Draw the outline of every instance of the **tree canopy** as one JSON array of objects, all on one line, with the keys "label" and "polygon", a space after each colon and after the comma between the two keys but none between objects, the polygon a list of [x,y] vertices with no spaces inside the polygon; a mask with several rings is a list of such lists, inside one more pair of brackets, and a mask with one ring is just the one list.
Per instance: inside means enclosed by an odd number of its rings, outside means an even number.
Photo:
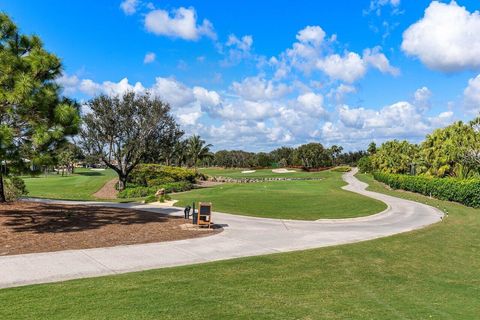
[{"label": "tree canopy", "polygon": [[119,178],[119,189],[123,190],[130,173],[144,158],[151,145],[155,145],[155,141],[171,134],[178,129],[170,112],[170,106],[148,93],[138,94],[131,92],[127,92],[121,96],[114,97],[103,95],[97,97],[89,101],[88,105],[91,111],[84,116],[84,123],[81,134],[82,145],[87,154],[97,157],[102,162],[117,173]]},{"label": "tree canopy", "polygon": [[[65,141],[65,137],[77,132],[80,122],[78,107],[71,100],[60,97],[60,87],[55,83],[55,79],[61,75],[62,67],[60,59],[53,54],[45,50],[39,37],[21,34],[16,26],[6,14],[0,14],[0,85],[2,89],[0,93],[0,165],[4,167],[0,172],[0,202],[5,202],[5,196],[3,180],[5,172],[12,173],[14,169],[27,168],[26,160],[32,165],[44,158]],[[10,169],[5,171],[5,165]]]},{"label": "tree canopy", "polygon": [[375,153],[370,155],[372,170],[390,173],[401,173],[422,174],[439,177],[452,177],[463,178],[476,177],[480,176],[480,117],[468,123],[460,121],[454,123],[444,128],[436,129],[432,133],[427,135],[424,141],[418,145],[413,145],[406,141],[402,141],[394,140],[385,142],[377,149]]}]

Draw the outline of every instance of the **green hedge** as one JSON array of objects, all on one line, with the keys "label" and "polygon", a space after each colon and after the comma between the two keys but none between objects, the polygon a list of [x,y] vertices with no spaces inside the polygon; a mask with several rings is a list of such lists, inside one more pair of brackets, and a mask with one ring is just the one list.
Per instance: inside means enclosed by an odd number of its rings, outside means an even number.
[{"label": "green hedge", "polygon": [[395,189],[400,189],[415,192],[434,197],[438,199],[458,202],[468,206],[477,208],[480,207],[480,179],[466,179],[444,178],[436,178],[424,176],[415,176],[375,172],[373,175],[376,180],[384,183]]},{"label": "green hedge", "polygon": [[187,181],[181,181],[179,182],[174,182],[155,186],[145,187],[141,186],[133,187],[127,187],[124,191],[119,192],[118,197],[121,198],[134,198],[145,197],[153,195],[160,189],[164,188],[166,193],[187,191],[193,189],[193,184]]},{"label": "green hedge", "polygon": [[135,185],[149,187],[172,183],[173,182],[183,181],[187,181],[191,183],[195,183],[196,178],[197,174],[194,170],[178,167],[174,167],[155,164],[141,164],[134,169],[131,173],[129,177],[129,182]]}]

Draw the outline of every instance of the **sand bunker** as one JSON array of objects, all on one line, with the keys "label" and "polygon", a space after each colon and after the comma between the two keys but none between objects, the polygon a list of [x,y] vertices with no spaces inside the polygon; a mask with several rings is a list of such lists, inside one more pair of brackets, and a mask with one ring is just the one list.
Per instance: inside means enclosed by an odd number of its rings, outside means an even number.
[{"label": "sand bunker", "polygon": [[257,171],[255,170],[246,170],[244,171],[240,172],[244,174],[253,173]]},{"label": "sand bunker", "polygon": [[289,170],[285,168],[280,168],[282,169],[273,169],[272,172],[277,173],[293,173],[297,171],[293,170]]}]

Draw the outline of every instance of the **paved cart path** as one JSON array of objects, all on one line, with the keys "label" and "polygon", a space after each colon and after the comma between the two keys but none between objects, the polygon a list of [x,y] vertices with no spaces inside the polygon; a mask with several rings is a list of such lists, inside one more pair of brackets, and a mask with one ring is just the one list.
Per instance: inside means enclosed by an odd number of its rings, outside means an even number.
[{"label": "paved cart path", "polygon": [[[322,247],[363,241],[388,236],[421,228],[440,221],[444,215],[441,211],[430,206],[366,190],[367,185],[354,177],[356,169],[342,176],[348,184],[342,188],[385,202],[389,208],[381,213],[365,217],[346,219],[325,219],[314,221],[305,221],[259,218],[220,213],[213,213],[215,223],[224,225],[224,231],[213,236],[176,241],[135,245],[128,245],[112,247],[16,255],[0,257],[0,288],[114,274],[143,270],[208,262],[213,261]],[[36,200],[60,203],[98,205],[131,208],[183,216],[182,208],[161,208],[150,205],[89,202],[80,202],[45,200]]]}]

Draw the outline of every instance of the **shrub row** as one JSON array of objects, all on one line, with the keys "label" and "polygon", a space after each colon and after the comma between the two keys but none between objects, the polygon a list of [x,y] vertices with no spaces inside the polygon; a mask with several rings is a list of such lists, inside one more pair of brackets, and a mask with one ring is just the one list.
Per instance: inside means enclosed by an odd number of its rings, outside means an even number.
[{"label": "shrub row", "polygon": [[153,195],[160,189],[164,188],[166,193],[187,191],[193,189],[193,183],[186,181],[176,182],[168,183],[160,185],[147,187],[142,186],[128,187],[124,191],[119,192],[118,197],[121,198],[134,198],[145,197]]},{"label": "shrub row", "polygon": [[466,179],[444,178],[436,178],[425,176],[415,176],[396,174],[392,174],[377,172],[373,174],[375,179],[388,185],[394,189],[400,189],[415,192],[434,197],[438,199],[458,202],[471,207],[480,207],[480,179]]},{"label": "shrub row", "polygon": [[149,187],[172,183],[173,182],[183,181],[187,181],[191,183],[195,183],[196,178],[197,174],[194,170],[178,167],[174,167],[155,164],[141,164],[134,169],[131,173],[129,178],[129,182],[136,185],[140,186]]}]

